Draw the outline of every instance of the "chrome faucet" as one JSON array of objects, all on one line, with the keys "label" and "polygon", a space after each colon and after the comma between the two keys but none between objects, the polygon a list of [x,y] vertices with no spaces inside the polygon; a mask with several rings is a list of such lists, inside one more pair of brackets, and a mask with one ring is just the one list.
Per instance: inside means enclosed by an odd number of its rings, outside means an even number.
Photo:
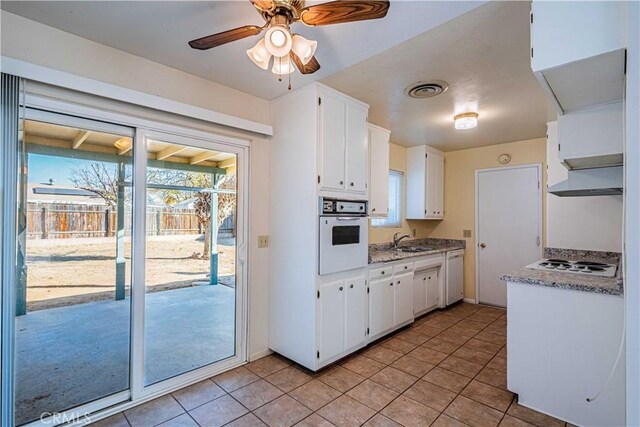
[{"label": "chrome faucet", "polygon": [[395,233],[393,237],[393,247],[396,248],[397,248],[400,241],[406,238],[410,238],[413,236],[410,234],[405,234],[399,237],[398,238],[399,233]]}]

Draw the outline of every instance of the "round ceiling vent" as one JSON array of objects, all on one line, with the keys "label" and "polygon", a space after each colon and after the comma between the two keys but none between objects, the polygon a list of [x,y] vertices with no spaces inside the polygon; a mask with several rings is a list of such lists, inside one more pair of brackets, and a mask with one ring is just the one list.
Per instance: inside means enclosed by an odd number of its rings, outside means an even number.
[{"label": "round ceiling vent", "polygon": [[405,93],[410,97],[415,98],[429,98],[434,97],[441,94],[447,90],[449,86],[447,82],[439,80],[434,80],[426,82],[418,82],[411,85],[405,89]]}]

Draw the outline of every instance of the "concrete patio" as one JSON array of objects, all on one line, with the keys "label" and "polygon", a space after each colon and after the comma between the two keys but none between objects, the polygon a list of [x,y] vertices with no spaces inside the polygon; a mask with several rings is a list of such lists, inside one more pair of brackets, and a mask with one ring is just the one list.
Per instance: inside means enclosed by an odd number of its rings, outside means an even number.
[{"label": "concrete patio", "polygon": [[[16,318],[16,420],[19,425],[38,418],[42,412],[58,412],[127,389],[129,385],[130,298],[123,300],[100,301],[33,312]],[[226,285],[192,287],[153,293],[146,295],[145,343],[145,384],[151,384],[234,355],[235,349],[235,290]]]}]

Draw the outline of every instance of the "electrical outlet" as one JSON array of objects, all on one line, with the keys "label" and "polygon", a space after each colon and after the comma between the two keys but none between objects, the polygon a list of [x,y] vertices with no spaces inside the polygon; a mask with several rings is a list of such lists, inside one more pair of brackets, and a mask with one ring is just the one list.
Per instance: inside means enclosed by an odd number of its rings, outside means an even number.
[{"label": "electrical outlet", "polygon": [[258,248],[264,248],[268,247],[269,243],[269,236],[267,235],[259,235],[258,238]]},{"label": "electrical outlet", "polygon": [[472,237],[471,233],[471,230],[463,230],[463,237],[466,238],[470,238]]}]

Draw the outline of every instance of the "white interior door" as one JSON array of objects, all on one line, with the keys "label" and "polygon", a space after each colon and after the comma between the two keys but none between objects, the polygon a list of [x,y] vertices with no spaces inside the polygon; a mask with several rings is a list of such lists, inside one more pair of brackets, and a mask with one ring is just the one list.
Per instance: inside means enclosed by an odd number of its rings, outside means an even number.
[{"label": "white interior door", "polygon": [[500,279],[502,275],[521,268],[541,257],[541,216],[540,165],[527,165],[519,167],[480,170],[476,172],[477,198],[477,280],[478,302],[498,306],[505,307],[507,303],[506,283]]}]

